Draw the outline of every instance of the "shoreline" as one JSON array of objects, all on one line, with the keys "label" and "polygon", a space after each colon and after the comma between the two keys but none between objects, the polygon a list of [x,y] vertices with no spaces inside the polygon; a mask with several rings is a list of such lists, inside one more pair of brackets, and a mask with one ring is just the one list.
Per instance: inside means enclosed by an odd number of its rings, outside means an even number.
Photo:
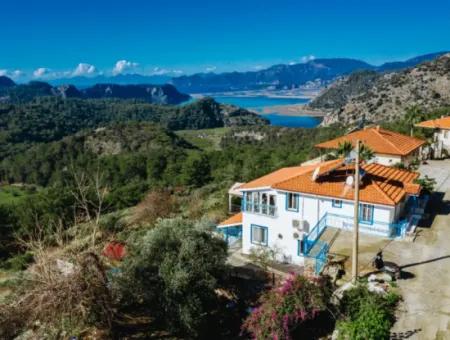
[{"label": "shoreline", "polygon": [[259,115],[266,115],[268,114],[280,116],[297,117],[301,117],[324,118],[328,112],[314,109],[307,107],[307,103],[314,97],[317,92],[313,91],[306,91],[302,93],[298,92],[295,95],[277,92],[276,93],[269,91],[264,92],[260,91],[237,91],[235,92],[226,92],[194,94],[190,94],[192,98],[199,99],[207,96],[218,97],[252,98],[284,99],[301,99],[307,101],[304,103],[286,104],[262,106],[259,108],[245,108],[248,110]]},{"label": "shoreline", "polygon": [[190,94],[191,97],[197,99],[205,97],[227,97],[250,98],[256,98],[261,97],[270,98],[277,99],[275,98],[286,99],[294,99],[311,100],[317,96],[321,89],[316,89],[312,90],[297,91],[295,93],[284,91],[242,91],[230,92],[196,93]]},{"label": "shoreline", "polygon": [[315,110],[308,108],[303,104],[294,104],[290,105],[281,105],[264,107],[262,111],[257,114],[272,114],[285,116],[300,117],[306,116],[311,117],[322,118],[326,116],[326,112]]}]

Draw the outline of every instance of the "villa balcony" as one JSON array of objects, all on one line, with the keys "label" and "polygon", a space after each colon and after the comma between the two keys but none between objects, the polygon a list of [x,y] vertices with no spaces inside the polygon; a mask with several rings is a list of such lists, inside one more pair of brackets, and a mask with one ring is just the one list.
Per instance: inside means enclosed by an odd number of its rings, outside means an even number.
[{"label": "villa balcony", "polygon": [[271,217],[277,217],[277,208],[275,205],[261,204],[257,204],[246,202],[242,204],[242,211]]}]

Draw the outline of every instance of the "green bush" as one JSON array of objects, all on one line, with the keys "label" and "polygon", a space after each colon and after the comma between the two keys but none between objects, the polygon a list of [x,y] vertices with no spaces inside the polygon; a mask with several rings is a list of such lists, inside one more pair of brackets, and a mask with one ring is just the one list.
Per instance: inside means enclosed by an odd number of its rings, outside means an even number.
[{"label": "green bush", "polygon": [[383,309],[373,303],[373,301],[361,303],[356,318],[349,321],[345,321],[339,324],[339,332],[340,339],[363,340],[376,340],[389,339],[390,335],[391,322],[390,322],[388,313]]},{"label": "green bush", "polygon": [[24,270],[33,262],[34,258],[33,259],[33,254],[29,252],[24,253],[16,255],[3,262],[1,265],[2,268],[6,270],[16,271],[20,271]]},{"label": "green bush", "polygon": [[390,292],[384,296],[368,291],[366,286],[361,285],[353,289],[346,291],[341,301],[340,308],[342,319],[338,324],[339,333],[340,339],[352,339],[370,340],[389,339],[390,329],[395,321],[394,310],[400,298],[396,293]]},{"label": "green bush", "polygon": [[130,305],[144,307],[149,315],[164,323],[171,332],[197,337],[212,327],[210,318],[218,306],[218,299],[215,290],[218,286],[218,282],[224,272],[227,253],[227,247],[224,241],[213,236],[191,222],[178,218],[160,220],[155,227],[136,239],[130,250],[130,255],[123,264],[123,272],[117,283],[118,293],[123,306]]}]

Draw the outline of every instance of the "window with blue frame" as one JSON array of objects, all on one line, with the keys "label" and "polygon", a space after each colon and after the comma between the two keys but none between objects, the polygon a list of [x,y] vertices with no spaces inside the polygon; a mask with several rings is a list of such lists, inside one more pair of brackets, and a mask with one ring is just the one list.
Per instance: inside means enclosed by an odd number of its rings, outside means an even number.
[{"label": "window with blue frame", "polygon": [[360,222],[365,223],[372,224],[374,219],[374,206],[369,204],[360,204],[359,214],[359,218]]},{"label": "window with blue frame", "polygon": [[290,211],[299,211],[299,195],[297,194],[291,193],[287,193],[286,196],[286,209]]},{"label": "window with blue frame", "polygon": [[253,225],[251,225],[251,243],[254,244],[267,246],[268,244],[268,228],[263,226]]},{"label": "window with blue frame", "polygon": [[342,200],[338,200],[334,199],[332,201],[332,207],[337,208],[342,208]]}]

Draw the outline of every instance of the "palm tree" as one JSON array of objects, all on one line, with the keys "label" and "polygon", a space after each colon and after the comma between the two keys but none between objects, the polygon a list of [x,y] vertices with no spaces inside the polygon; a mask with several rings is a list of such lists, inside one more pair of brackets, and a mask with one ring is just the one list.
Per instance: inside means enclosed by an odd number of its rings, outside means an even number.
[{"label": "palm tree", "polygon": [[368,161],[373,158],[374,158],[374,154],[373,150],[364,144],[361,144],[360,147],[360,160]]},{"label": "palm tree", "polygon": [[[354,148],[353,144],[349,141],[346,141],[342,143],[339,143],[338,148],[336,151],[336,156],[345,158],[346,157],[352,152]],[[374,153],[372,149],[371,149],[367,146],[361,142],[360,147],[360,160],[368,161],[374,157]]]},{"label": "palm tree", "polygon": [[420,108],[416,105],[407,109],[406,115],[405,116],[405,120],[410,128],[410,135],[413,136],[414,132],[414,126],[422,120],[423,114],[423,113]]},{"label": "palm tree", "polygon": [[339,157],[343,157],[345,158],[353,149],[353,144],[349,141],[344,141],[343,143],[339,143],[338,145],[338,149],[336,151],[337,156]]}]

